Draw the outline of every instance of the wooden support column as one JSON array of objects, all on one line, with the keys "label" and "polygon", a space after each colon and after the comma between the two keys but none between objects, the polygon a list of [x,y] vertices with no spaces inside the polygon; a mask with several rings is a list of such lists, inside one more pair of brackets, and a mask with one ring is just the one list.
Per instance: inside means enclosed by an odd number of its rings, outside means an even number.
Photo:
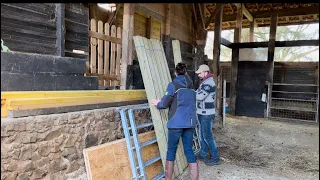
[{"label": "wooden support column", "polygon": [[220,66],[220,54],[221,36],[222,22],[223,8],[223,4],[217,4],[217,7],[216,7],[218,10],[217,14],[215,17],[214,22],[215,24],[214,29],[214,33],[213,52],[213,59],[212,68],[216,85],[216,97],[215,102],[217,118],[222,117],[221,105],[222,105],[221,100],[222,95],[221,86]]},{"label": "wooden support column", "polygon": [[[232,53],[231,72],[231,87],[230,106],[230,113],[233,115],[235,115],[236,105],[236,99],[237,91],[236,93],[237,79],[238,70],[239,52],[239,48],[232,48]],[[237,8],[236,27],[234,33],[234,43],[240,43],[241,41],[242,22],[243,13],[242,9],[243,5],[242,3],[241,6]]]},{"label": "wooden support column", "polygon": [[275,47],[276,35],[277,23],[278,15],[276,14],[272,14],[271,18],[271,22],[269,38],[268,49],[268,62],[269,66],[267,75],[266,80],[267,81],[270,83],[273,83],[274,64],[274,55]]},{"label": "wooden support column", "polygon": [[250,42],[254,42],[254,29],[256,26],[255,20],[254,18],[252,22],[250,22],[250,32],[249,36],[250,36],[249,40]]},{"label": "wooden support column", "polygon": [[57,19],[56,26],[56,55],[62,57],[66,56],[65,55],[65,5],[62,3],[60,3],[56,5],[57,7],[56,15]]},{"label": "wooden support column", "polygon": [[134,22],[134,8],[135,4],[129,3],[125,3],[124,5],[123,22],[123,26],[122,45],[122,49],[121,68],[121,87],[119,88],[123,89],[121,90],[128,89],[127,84],[127,77],[128,65],[132,65],[133,57],[133,42]]},{"label": "wooden support column", "polygon": [[172,46],[170,34],[171,20],[171,4],[167,4],[166,10],[165,25],[165,52],[166,58],[168,62],[171,60],[171,50]]}]

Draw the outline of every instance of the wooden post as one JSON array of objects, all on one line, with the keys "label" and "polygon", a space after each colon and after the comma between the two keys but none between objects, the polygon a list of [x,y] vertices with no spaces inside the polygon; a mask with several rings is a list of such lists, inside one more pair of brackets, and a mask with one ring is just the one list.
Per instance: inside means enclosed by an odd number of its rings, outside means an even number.
[{"label": "wooden post", "polygon": [[273,79],[274,65],[274,55],[275,47],[276,35],[277,23],[278,15],[276,14],[272,14],[271,19],[270,33],[269,37],[268,50],[268,61],[269,67],[266,79],[269,83],[273,83]]},{"label": "wooden post", "polygon": [[65,5],[62,3],[58,3],[56,9],[57,9],[56,14],[57,19],[56,26],[56,55],[62,57],[66,56],[65,55]]},{"label": "wooden post", "polygon": [[256,25],[255,20],[254,18],[252,22],[250,22],[250,36],[249,40],[250,42],[254,42],[254,29]]},{"label": "wooden post", "polygon": [[132,66],[133,56],[133,42],[134,22],[134,8],[135,4],[129,3],[125,3],[124,5],[123,24],[122,49],[121,68],[121,89],[128,89],[127,84],[127,68],[128,64]]},{"label": "wooden post", "polygon": [[[236,94],[237,78],[238,70],[239,52],[239,48],[233,48],[232,50],[231,75],[231,87],[230,106],[230,113],[233,115],[235,115],[236,105]],[[241,4],[240,8],[237,9],[236,26],[234,33],[234,43],[239,43],[241,42],[241,38],[242,22],[243,12],[242,10],[243,4]]]},{"label": "wooden post", "polygon": [[225,127],[226,119],[226,110],[225,112],[226,106],[226,81],[224,78],[223,83],[223,115],[222,122],[222,126]]},{"label": "wooden post", "polygon": [[218,9],[218,11],[216,15],[214,20],[215,24],[214,29],[214,33],[213,52],[213,61],[212,68],[216,85],[216,93],[215,104],[218,117],[221,117],[221,96],[222,98],[221,86],[220,68],[220,54],[221,36],[222,22],[223,8],[223,4],[219,3],[216,8]]},{"label": "wooden post", "polygon": [[165,25],[165,39],[164,37],[165,43],[165,53],[167,61],[168,63],[171,59],[171,47],[172,47],[170,35],[171,28],[170,30],[171,24],[171,4],[167,4],[166,10]]}]

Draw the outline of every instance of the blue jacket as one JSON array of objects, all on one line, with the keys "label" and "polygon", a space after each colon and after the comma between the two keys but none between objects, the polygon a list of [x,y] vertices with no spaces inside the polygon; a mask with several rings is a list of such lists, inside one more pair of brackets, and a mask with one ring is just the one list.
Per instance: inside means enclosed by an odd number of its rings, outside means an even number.
[{"label": "blue jacket", "polygon": [[169,113],[168,117],[167,128],[194,128],[196,124],[196,94],[193,89],[193,84],[189,76],[180,75],[174,78],[173,82],[169,83],[165,94],[157,105],[157,109],[164,109],[169,108]]}]

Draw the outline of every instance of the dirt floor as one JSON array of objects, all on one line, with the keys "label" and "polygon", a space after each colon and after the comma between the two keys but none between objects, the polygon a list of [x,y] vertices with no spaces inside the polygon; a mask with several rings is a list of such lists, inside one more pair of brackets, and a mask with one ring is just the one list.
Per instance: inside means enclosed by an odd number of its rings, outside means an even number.
[{"label": "dirt floor", "polygon": [[[200,179],[205,180],[209,179],[224,180],[314,180],[319,179],[319,126],[314,124],[306,124],[287,122],[283,122],[271,120],[242,117],[232,118],[227,118],[226,126],[223,130],[217,126],[214,130],[214,135],[220,154],[222,162],[219,166],[207,166],[201,161],[199,165],[200,170]],[[178,179],[188,179],[188,170]]]}]

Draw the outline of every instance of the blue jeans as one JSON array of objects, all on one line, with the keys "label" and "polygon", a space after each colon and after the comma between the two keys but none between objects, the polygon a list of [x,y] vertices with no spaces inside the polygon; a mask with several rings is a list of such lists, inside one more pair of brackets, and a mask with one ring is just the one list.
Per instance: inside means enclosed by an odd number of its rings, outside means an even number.
[{"label": "blue jeans", "polygon": [[212,160],[217,161],[219,161],[219,154],[212,132],[213,123],[215,116],[216,115],[199,115],[198,113],[198,118],[200,125],[200,136],[201,134],[200,143],[201,143],[200,156],[207,159],[208,151],[210,148],[211,156]]},{"label": "blue jeans", "polygon": [[172,128],[168,129],[168,146],[166,160],[170,161],[174,161],[176,157],[176,152],[178,145],[180,137],[182,137],[182,141],[183,145],[184,153],[189,164],[190,163],[194,163],[196,162],[196,158],[194,152],[192,148],[193,144],[193,140],[194,128],[179,128],[175,129]]}]

